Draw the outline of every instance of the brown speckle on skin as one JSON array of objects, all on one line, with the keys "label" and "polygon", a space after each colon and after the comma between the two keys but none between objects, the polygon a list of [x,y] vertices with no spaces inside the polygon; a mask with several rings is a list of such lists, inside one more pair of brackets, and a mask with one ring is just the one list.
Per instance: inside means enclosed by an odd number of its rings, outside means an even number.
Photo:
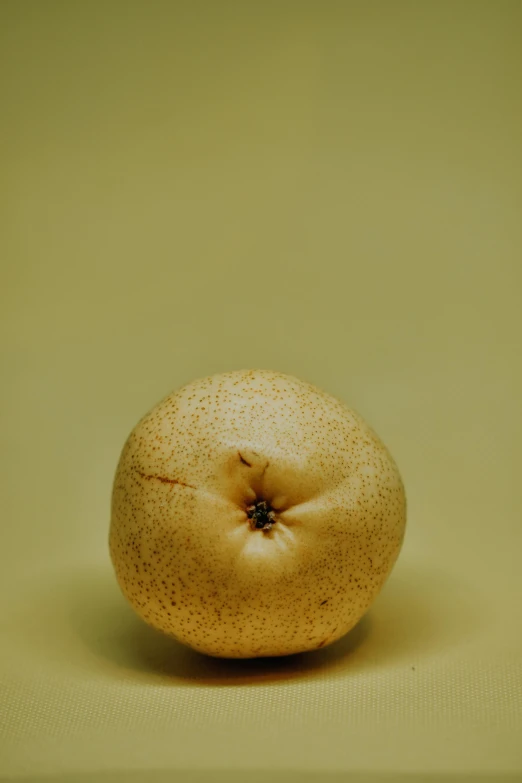
[{"label": "brown speckle on skin", "polygon": [[292,654],[327,646],[348,632],[369,608],[388,577],[402,545],[406,519],[406,498],[399,472],[389,452],[361,417],[334,397],[296,378],[267,370],[234,371],[197,380],[166,397],[138,422],[123,447],[113,487],[110,539],[111,557],[121,589],[137,613],[150,625],[211,656],[241,658]]}]

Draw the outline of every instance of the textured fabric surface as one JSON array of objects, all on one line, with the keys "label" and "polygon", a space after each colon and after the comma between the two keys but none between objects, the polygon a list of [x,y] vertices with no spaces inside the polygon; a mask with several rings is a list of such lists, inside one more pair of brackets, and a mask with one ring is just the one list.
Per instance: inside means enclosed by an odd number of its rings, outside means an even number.
[{"label": "textured fabric surface", "polygon": [[[163,780],[176,771],[179,780],[295,780],[412,780],[517,779],[522,773],[521,450],[522,348],[520,2],[185,3],[141,2],[29,2],[0,4],[2,106],[0,233],[1,462],[2,536],[0,559],[0,778],[67,781]],[[280,660],[226,661],[205,658],[155,633],[134,616],[117,589],[108,556],[109,502],[114,471],[124,440],[136,421],[168,391],[194,378],[229,369],[259,366],[295,374],[344,399],[373,425],[399,464],[409,500],[406,541],[392,576],[369,613],[348,636],[324,650]]]},{"label": "textured fabric surface", "polygon": [[[221,661],[202,657],[159,636],[135,618],[118,594],[108,568],[79,565],[55,577],[56,570],[41,572],[12,608],[2,644],[3,680],[3,762],[19,773],[98,768],[229,767],[325,769],[365,769],[386,771],[399,762],[401,769],[517,771],[522,697],[522,671],[519,628],[506,628],[506,616],[498,612],[471,586],[459,593],[450,571],[430,573],[429,564],[421,561],[409,569],[406,555],[374,608],[357,629],[340,642],[323,651],[277,661]],[[482,606],[482,616],[472,608]]]}]

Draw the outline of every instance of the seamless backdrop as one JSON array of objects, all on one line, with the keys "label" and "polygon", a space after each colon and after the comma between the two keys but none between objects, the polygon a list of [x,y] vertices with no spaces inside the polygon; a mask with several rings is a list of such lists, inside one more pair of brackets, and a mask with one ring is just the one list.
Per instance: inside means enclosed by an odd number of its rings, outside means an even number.
[{"label": "seamless backdrop", "polygon": [[[163,770],[277,775],[289,770],[375,776],[409,772],[522,774],[521,458],[522,336],[521,268],[522,6],[517,0],[309,2],[3,0],[0,4],[0,322],[1,326],[0,777],[96,775],[92,780]],[[407,488],[409,511],[405,548],[376,606],[348,637],[324,651],[279,661],[227,662],[208,661],[149,631],[127,609],[112,577],[107,546],[111,483],[121,446],[138,418],[172,388],[212,372],[258,366],[295,374],[343,398],[371,423],[396,457]]]}]

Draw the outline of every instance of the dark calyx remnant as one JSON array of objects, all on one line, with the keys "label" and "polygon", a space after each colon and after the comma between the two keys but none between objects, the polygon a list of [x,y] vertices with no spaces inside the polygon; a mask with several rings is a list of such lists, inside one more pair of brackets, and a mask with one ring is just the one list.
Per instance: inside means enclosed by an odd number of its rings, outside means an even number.
[{"label": "dark calyx remnant", "polygon": [[251,521],[251,526],[253,530],[263,530],[263,532],[270,532],[271,529],[276,520],[276,516],[275,513],[265,501],[261,501],[247,508],[247,513],[248,517]]}]

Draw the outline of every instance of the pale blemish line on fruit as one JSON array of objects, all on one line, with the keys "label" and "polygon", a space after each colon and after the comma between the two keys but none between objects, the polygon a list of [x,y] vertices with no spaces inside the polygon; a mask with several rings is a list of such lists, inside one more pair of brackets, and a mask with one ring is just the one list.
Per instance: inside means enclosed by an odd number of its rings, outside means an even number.
[{"label": "pale blemish line on fruit", "polygon": [[141,471],[137,471],[138,475],[147,480],[157,480],[162,483],[166,483],[172,485],[178,485],[189,488],[196,490],[196,487],[180,480],[152,474],[147,474]]},{"label": "pale blemish line on fruit", "polygon": [[283,551],[287,551],[293,546],[295,547],[297,543],[296,540],[295,534],[279,521],[276,531],[277,535],[273,536],[276,542],[279,549]]}]

